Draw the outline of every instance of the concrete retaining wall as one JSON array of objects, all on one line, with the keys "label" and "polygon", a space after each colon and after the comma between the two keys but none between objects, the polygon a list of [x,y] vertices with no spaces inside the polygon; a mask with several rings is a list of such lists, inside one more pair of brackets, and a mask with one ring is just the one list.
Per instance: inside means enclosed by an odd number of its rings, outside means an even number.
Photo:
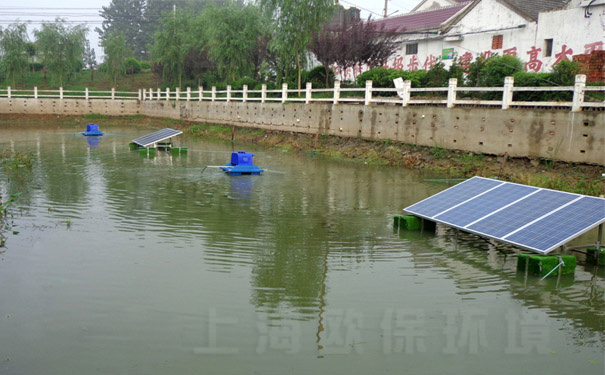
[{"label": "concrete retaining wall", "polygon": [[390,140],[426,146],[502,155],[506,152],[515,157],[545,158],[577,163],[605,164],[605,112],[597,111],[571,112],[567,110],[539,109],[503,109],[470,107],[449,108],[432,106],[419,106],[405,107],[393,105],[378,105],[368,106],[345,104],[318,103],[306,104],[301,103],[213,102],[137,101],[57,99],[14,99],[0,99],[0,113],[12,113],[81,115],[89,113],[98,113],[117,116],[139,114],[143,115],[284,131],[327,134],[376,140]]}]

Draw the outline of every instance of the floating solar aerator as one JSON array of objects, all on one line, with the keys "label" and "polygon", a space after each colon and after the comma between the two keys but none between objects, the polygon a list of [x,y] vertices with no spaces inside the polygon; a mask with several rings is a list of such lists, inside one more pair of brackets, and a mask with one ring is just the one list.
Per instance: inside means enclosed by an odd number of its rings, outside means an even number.
[{"label": "floating solar aerator", "polygon": [[169,128],[164,129],[160,130],[135,139],[131,142],[134,144],[144,148],[151,147],[157,147],[158,143],[183,133],[182,131]]},{"label": "floating solar aerator", "polygon": [[99,130],[97,124],[88,124],[85,132],[82,132],[83,135],[88,136],[102,136],[104,133]]},{"label": "floating solar aerator", "polygon": [[225,166],[221,166],[220,169],[221,169],[231,176],[238,175],[260,175],[264,170],[253,164],[253,160],[254,154],[248,153],[244,151],[240,150],[232,153],[231,158],[231,162],[226,164]]},{"label": "floating solar aerator", "polygon": [[[605,199],[524,185],[480,177],[474,177],[469,179],[404,209],[408,213],[426,219],[542,254],[546,254],[556,249],[589,230],[605,223]],[[598,244],[602,243],[601,234],[599,234]]]}]

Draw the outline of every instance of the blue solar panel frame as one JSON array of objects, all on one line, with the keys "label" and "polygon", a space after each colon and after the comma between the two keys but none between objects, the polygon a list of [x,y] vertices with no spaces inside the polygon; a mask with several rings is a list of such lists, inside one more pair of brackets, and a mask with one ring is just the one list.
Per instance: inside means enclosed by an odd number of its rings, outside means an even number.
[{"label": "blue solar panel frame", "polygon": [[403,209],[408,213],[485,237],[490,238],[542,254],[546,254],[584,233],[605,222],[605,199],[518,184],[480,177],[474,177]]}]

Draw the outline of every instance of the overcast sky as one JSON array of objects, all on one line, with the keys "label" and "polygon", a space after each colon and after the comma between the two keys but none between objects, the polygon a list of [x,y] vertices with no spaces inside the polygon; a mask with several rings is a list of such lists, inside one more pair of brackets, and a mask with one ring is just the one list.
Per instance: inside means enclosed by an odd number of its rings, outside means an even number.
[{"label": "overcast sky", "polygon": [[[94,31],[95,27],[100,27],[102,19],[99,15],[102,6],[108,6],[112,0],[24,0],[20,1],[6,0],[0,0],[0,26],[5,27],[10,23],[19,22],[29,22],[30,37],[33,41],[32,30],[40,27],[40,23],[44,21],[52,21],[57,17],[65,18],[70,22],[86,24],[89,29],[88,38],[96,52],[98,62],[102,60],[102,50],[99,46],[98,34]],[[366,18],[371,15],[373,19],[382,17],[385,5],[384,0],[339,0],[344,7],[355,6],[362,10],[362,18]],[[409,12],[414,7],[422,0],[388,0],[387,9],[389,15],[397,15]]]}]

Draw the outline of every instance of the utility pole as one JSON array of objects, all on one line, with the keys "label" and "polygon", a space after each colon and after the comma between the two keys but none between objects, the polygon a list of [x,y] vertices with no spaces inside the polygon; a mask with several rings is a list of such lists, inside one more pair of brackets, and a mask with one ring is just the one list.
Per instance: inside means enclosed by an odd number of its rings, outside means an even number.
[{"label": "utility pole", "polygon": [[387,12],[387,8],[388,0],[385,0],[384,10],[383,17],[386,18],[388,13]]}]

